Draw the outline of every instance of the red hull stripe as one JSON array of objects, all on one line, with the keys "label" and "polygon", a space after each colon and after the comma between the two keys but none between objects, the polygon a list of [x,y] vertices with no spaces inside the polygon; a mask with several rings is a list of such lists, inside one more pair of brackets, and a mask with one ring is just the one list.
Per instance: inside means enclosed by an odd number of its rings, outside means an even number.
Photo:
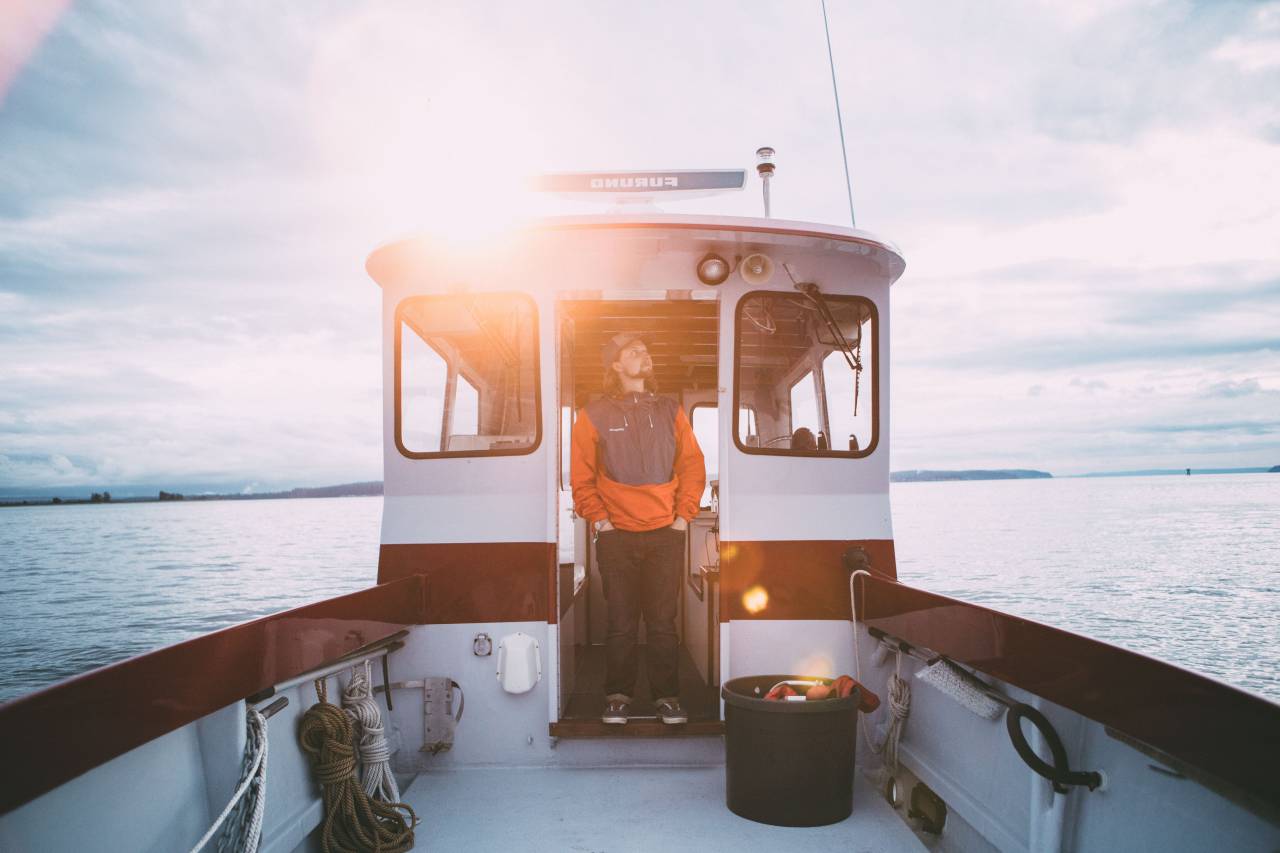
[{"label": "red hull stripe", "polygon": [[721,544],[721,621],[738,620],[850,620],[851,616],[848,585],[850,573],[842,559],[846,551],[859,546],[866,552],[873,572],[891,579],[897,578],[893,540],[798,540],[794,541],[726,541]]},{"label": "red hull stripe", "polygon": [[426,586],[421,579],[411,579],[308,605],[215,632],[86,673],[0,706],[0,755],[5,756],[6,770],[0,777],[0,813],[7,812],[120,755],[250,695],[314,669],[424,620]]},{"label": "red hull stripe", "polygon": [[1270,701],[1165,662],[1052,627],[893,582],[871,579],[858,586],[858,607],[861,621],[906,641],[946,655],[991,676],[1024,689],[1167,754],[1216,779],[1239,801],[1275,815],[1280,808],[1280,785],[1276,785],[1275,770],[1280,764],[1280,708]]},{"label": "red hull stripe", "polygon": [[416,575],[427,578],[427,601],[426,622],[433,624],[451,624],[522,621],[543,621],[555,624],[558,620],[555,603],[558,568],[556,564],[556,544],[544,542],[517,542],[513,543],[449,543],[383,544],[380,550],[378,580],[380,584]]}]

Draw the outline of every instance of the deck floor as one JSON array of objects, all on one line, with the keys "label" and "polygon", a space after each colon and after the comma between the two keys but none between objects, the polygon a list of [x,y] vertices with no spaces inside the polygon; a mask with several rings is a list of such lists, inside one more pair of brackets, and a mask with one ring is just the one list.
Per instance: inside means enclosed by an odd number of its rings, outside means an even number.
[{"label": "deck floor", "polygon": [[422,820],[417,831],[419,849],[468,851],[586,851],[590,853],[635,853],[724,850],[737,851],[808,849],[893,853],[926,849],[901,819],[860,774],[855,783],[853,815],[839,824],[809,828],[774,827],[738,817],[726,808],[724,767],[684,768],[494,768],[433,771],[420,775],[403,795]]}]

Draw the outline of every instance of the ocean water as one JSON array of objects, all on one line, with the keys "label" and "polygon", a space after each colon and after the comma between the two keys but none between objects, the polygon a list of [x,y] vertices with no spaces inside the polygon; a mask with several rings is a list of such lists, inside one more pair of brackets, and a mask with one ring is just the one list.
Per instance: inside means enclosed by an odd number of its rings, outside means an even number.
[{"label": "ocean water", "polygon": [[[900,579],[907,583],[1055,625],[1167,660],[1280,701],[1280,475],[1237,475],[894,484],[891,489]],[[27,507],[0,510],[0,701],[7,700],[92,668],[252,618],[369,586],[375,579],[381,510],[381,498],[321,499]]]},{"label": "ocean water", "polygon": [[224,627],[314,601],[361,589],[375,583],[382,500],[379,496],[320,499],[182,502],[0,508],[0,656],[0,701],[16,697],[72,675]]}]

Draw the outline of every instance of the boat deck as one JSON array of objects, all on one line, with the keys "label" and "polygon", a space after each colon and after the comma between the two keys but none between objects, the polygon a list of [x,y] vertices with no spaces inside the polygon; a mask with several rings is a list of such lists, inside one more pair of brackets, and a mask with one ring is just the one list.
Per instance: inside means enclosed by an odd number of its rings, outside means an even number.
[{"label": "boat deck", "polygon": [[421,819],[416,838],[424,849],[467,851],[588,851],[602,853],[743,850],[815,849],[885,853],[926,850],[914,833],[860,774],[855,783],[853,815],[838,824],[808,828],[775,827],[740,818],[726,808],[724,766],[648,768],[495,768],[434,771],[420,775],[403,795]]}]

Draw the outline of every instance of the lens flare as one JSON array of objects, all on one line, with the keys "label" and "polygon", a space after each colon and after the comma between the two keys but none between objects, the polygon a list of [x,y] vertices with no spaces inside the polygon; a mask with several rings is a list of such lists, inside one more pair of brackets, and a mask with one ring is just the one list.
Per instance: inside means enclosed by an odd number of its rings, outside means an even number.
[{"label": "lens flare", "polygon": [[762,586],[756,585],[747,590],[742,597],[742,602],[747,611],[752,614],[756,614],[761,612],[767,608],[769,597],[767,592]]},{"label": "lens flare", "polygon": [[827,678],[834,677],[834,661],[830,656],[818,653],[809,656],[797,662],[790,671],[809,677],[823,677]]}]

